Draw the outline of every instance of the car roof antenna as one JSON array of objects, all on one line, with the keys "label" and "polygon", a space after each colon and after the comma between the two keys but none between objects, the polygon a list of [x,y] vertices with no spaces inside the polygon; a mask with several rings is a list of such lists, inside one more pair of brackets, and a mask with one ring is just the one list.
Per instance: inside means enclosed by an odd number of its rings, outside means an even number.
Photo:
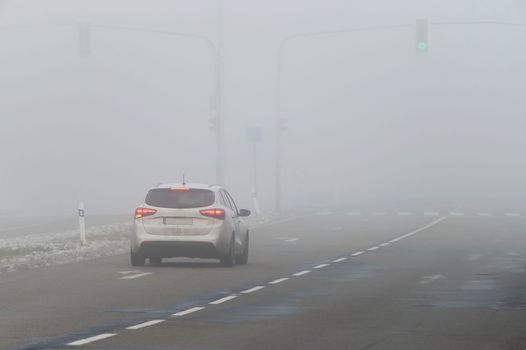
[{"label": "car roof antenna", "polygon": [[185,175],[183,172],[183,178],[182,185],[185,186],[186,186]]}]

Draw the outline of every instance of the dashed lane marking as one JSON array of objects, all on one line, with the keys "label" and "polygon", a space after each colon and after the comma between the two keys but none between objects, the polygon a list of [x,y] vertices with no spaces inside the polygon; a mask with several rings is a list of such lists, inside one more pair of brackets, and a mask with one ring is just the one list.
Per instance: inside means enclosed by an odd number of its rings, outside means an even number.
[{"label": "dashed lane marking", "polygon": [[465,213],[461,212],[452,212],[451,211],[450,216],[465,216]]},{"label": "dashed lane marking", "polygon": [[235,295],[231,295],[211,302],[208,304],[215,305],[216,305],[224,303],[237,298],[237,296]]},{"label": "dashed lane marking", "polygon": [[412,236],[430,228],[447,219],[447,218],[448,217],[444,216],[427,225],[408,233],[393,239],[388,242],[390,243],[394,243],[404,239]]},{"label": "dashed lane marking", "polygon": [[242,294],[249,294],[260,290],[266,288],[263,286],[257,286],[240,292]]},{"label": "dashed lane marking", "polygon": [[306,270],[296,273],[294,273],[293,276],[297,277],[305,275],[311,272],[310,270]]},{"label": "dashed lane marking", "polygon": [[149,321],[139,324],[125,328],[128,330],[136,330],[144,328],[158,324],[167,321],[163,319],[156,319],[158,320],[153,320]]},{"label": "dashed lane marking", "polygon": [[425,211],[424,216],[438,216],[441,214],[438,212],[426,212]]},{"label": "dashed lane marking", "polygon": [[469,261],[475,261],[479,259],[484,255],[482,254],[474,254],[470,255],[467,259]]},{"label": "dashed lane marking", "polygon": [[519,217],[522,215],[518,213],[506,213],[505,216],[510,217]]},{"label": "dashed lane marking", "polygon": [[72,342],[67,344],[69,346],[80,346],[94,342],[100,340],[106,339],[112,337],[116,335],[116,333],[105,333],[83,339]]},{"label": "dashed lane marking", "polygon": [[[389,241],[367,249],[367,251],[373,251],[405,238],[409,237],[425,230],[448,218],[444,216],[423,227]],[[80,346],[115,336],[118,333],[104,333],[90,337],[78,340],[67,344],[69,346]],[[152,274],[151,272],[141,273],[136,269],[131,271],[122,271],[118,272],[125,275],[120,279],[133,279]],[[128,330],[135,330],[158,324],[167,321],[162,319],[156,319],[132,326],[127,327]],[[194,313],[205,309],[205,307],[195,307],[178,312],[171,315],[173,317],[180,317]],[[431,276],[425,276],[418,282],[422,284],[427,284],[446,277],[442,275],[433,275]],[[216,300],[209,303],[211,305],[217,305],[238,298],[238,295],[230,295]],[[239,293],[241,294],[249,294],[264,288],[266,286],[256,286]],[[283,277],[267,283],[273,285],[281,283],[290,279],[289,277]],[[304,270],[291,275],[298,277],[311,273],[311,270]],[[326,263],[315,266],[315,270],[330,266],[330,263]],[[345,261],[349,257],[344,257],[333,260],[334,263]],[[358,251],[350,255],[353,257],[361,255],[366,251]]]},{"label": "dashed lane marking", "polygon": [[437,280],[445,278],[445,276],[441,274],[436,274],[438,275],[425,276],[418,282],[421,284],[428,284],[432,283]]},{"label": "dashed lane marking", "polygon": [[253,226],[252,225],[252,229],[257,229],[257,230],[265,228],[271,226],[273,226],[289,222],[297,219],[297,217],[295,216],[292,216],[278,220],[271,220],[266,222],[262,222]]},{"label": "dashed lane marking", "polygon": [[331,264],[322,264],[315,266],[314,269],[320,269],[328,266]]},{"label": "dashed lane marking", "polygon": [[295,242],[299,240],[299,238],[293,237],[279,237],[278,239],[282,240],[282,241],[290,243],[291,242]]},{"label": "dashed lane marking", "polygon": [[268,283],[273,285],[281,283],[290,279],[291,278],[285,277],[284,278],[280,278],[272,281]]},{"label": "dashed lane marking", "polygon": [[414,214],[411,212],[398,212],[397,214],[400,216],[411,216]]},{"label": "dashed lane marking", "polygon": [[171,315],[174,317],[179,317],[183,316],[196,312],[200,311],[206,308],[204,307],[194,307]]},{"label": "dashed lane marking", "polygon": [[363,214],[360,212],[347,212],[346,215],[351,216],[360,216]]},{"label": "dashed lane marking", "polygon": [[131,275],[127,275],[119,278],[119,279],[124,280],[134,279],[149,275],[154,274],[151,272],[144,272],[146,273],[142,273]]}]

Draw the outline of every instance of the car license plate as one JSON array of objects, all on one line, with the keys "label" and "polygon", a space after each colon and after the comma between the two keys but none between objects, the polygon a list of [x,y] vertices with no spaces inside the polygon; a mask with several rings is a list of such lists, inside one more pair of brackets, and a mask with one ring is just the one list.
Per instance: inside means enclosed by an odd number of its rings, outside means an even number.
[{"label": "car license plate", "polygon": [[191,218],[165,218],[164,220],[164,224],[167,225],[192,225],[193,223],[193,219]]}]

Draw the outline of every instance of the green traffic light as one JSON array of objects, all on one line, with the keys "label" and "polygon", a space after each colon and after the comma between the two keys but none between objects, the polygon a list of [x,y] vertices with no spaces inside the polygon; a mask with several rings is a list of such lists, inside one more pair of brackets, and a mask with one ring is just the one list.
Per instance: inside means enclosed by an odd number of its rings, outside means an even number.
[{"label": "green traffic light", "polygon": [[427,42],[418,42],[417,45],[417,49],[420,51],[428,51],[429,46]]}]

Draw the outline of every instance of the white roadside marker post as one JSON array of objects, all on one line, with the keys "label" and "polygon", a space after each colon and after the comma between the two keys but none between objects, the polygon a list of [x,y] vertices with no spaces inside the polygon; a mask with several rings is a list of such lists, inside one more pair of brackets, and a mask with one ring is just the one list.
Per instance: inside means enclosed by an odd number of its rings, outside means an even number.
[{"label": "white roadside marker post", "polygon": [[255,211],[256,216],[259,217],[260,213],[260,209],[259,202],[257,196],[257,194],[255,188],[252,189],[253,204]]},{"label": "white roadside marker post", "polygon": [[80,236],[80,240],[81,246],[87,245],[86,244],[86,237],[85,216],[85,211],[84,204],[83,202],[79,202],[78,211],[79,220]]}]

